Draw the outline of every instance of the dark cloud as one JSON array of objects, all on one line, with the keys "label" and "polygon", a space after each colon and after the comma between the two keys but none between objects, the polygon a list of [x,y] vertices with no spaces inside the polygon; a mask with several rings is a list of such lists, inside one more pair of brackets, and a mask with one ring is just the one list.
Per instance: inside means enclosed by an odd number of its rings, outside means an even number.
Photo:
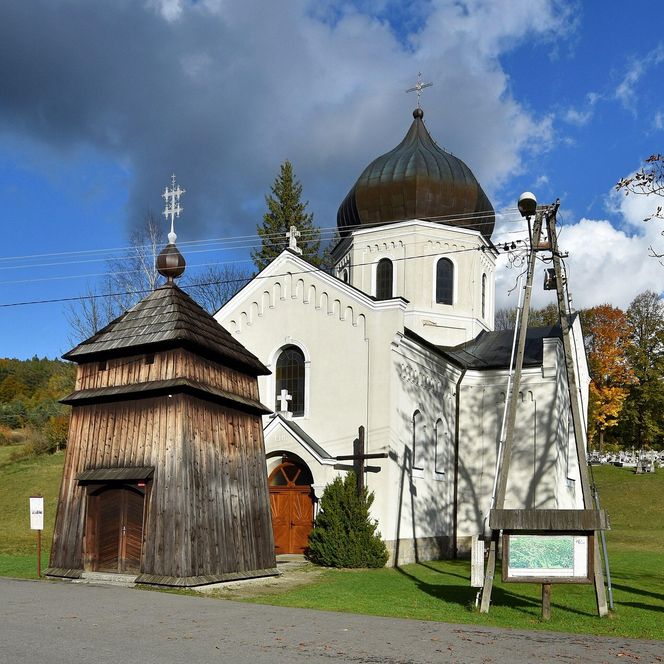
[{"label": "dark cloud", "polygon": [[[140,218],[146,208],[161,206],[159,195],[173,170],[187,190],[187,219],[199,237],[250,233],[261,216],[262,199],[285,157],[291,159],[320,225],[334,225],[336,207],[369,159],[395,146],[407,129],[415,100],[403,94],[420,69],[436,82],[424,101],[428,126],[440,143],[464,158],[491,193],[520,165],[520,148],[530,137],[550,138],[550,124],[524,111],[509,94],[507,81],[497,57],[525,32],[531,37],[550,34],[561,26],[553,1],[534,3],[523,1],[480,3],[473,17],[459,12],[453,2],[420,3],[411,23],[398,20],[407,3],[361,3],[357,9],[328,1],[324,19],[304,0],[285,3],[157,0],[141,3],[128,0],[24,0],[4,5],[0,31],[0,132],[25,135],[59,151],[65,160],[74,147],[90,147],[127,166],[132,175],[128,219]],[[482,32],[475,28],[482,16],[490,22]]]}]

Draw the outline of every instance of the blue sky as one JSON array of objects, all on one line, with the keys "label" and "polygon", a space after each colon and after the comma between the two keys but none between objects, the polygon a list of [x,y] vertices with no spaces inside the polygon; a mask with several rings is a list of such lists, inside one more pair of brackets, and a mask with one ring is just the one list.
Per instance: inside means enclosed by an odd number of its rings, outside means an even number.
[{"label": "blue sky", "polygon": [[[161,193],[173,171],[187,191],[177,234],[194,276],[197,264],[247,259],[249,239],[231,252],[222,240],[253,235],[263,212],[263,198],[284,159],[291,159],[318,226],[332,229],[338,205],[365,165],[397,144],[408,129],[415,99],[403,91],[414,84],[419,70],[433,84],[421,97],[426,123],[436,142],[468,162],[497,209],[513,208],[520,191],[531,189],[543,203],[561,198],[561,247],[569,252],[570,286],[577,307],[609,302],[624,307],[645,288],[660,291],[664,267],[648,255],[649,245],[664,246],[658,225],[641,222],[655,201],[613,195],[614,182],[635,170],[650,153],[661,152],[664,133],[664,5],[654,2],[637,12],[618,2],[533,0],[394,2],[387,0],[267,3],[251,0],[236,4],[223,0],[98,0],[26,0],[4,7],[0,35],[0,189],[4,236],[0,253],[0,357],[58,356],[71,346],[63,302],[6,307],[20,302],[77,297],[102,276],[110,250],[126,246],[131,228],[141,224],[148,210],[162,211]],[[515,271],[502,264],[497,281],[498,304],[511,304]],[[496,241],[521,237],[525,231],[508,212],[493,234]],[[217,251],[186,254],[186,243],[218,238]],[[535,304],[545,304],[552,295],[537,291]]]}]

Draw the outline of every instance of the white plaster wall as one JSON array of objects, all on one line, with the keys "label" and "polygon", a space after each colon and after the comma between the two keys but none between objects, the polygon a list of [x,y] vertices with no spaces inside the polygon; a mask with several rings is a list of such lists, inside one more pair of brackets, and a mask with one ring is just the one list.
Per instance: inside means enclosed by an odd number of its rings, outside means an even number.
[{"label": "white plaster wall", "polygon": [[[370,452],[387,452],[390,442],[390,408],[394,401],[391,381],[390,348],[397,331],[403,331],[404,302],[398,301],[375,303],[319,272],[310,272],[307,264],[285,252],[268,267],[259,278],[238,294],[217,313],[216,319],[274,372],[278,351],[283,345],[294,344],[303,350],[305,357],[305,415],[292,420],[332,456],[351,454],[359,426],[365,426],[365,451]],[[382,520],[389,510],[385,505],[387,493],[380,484],[386,472],[367,474],[367,485],[377,493],[372,511],[373,517]],[[259,378],[260,399],[267,406],[275,410],[275,381],[272,375]],[[319,464],[312,458],[310,466],[305,454],[298,454],[308,463],[317,484],[329,481],[334,475],[329,468],[316,468]],[[265,441],[268,453],[278,451],[280,443],[291,445],[283,449],[298,453],[291,442],[270,437]],[[388,467],[390,460],[371,460],[368,466]]]},{"label": "white plaster wall", "polygon": [[[393,392],[396,398],[390,414],[391,444],[391,464],[384,479],[387,486],[383,488],[386,498],[381,516],[382,536],[389,540],[421,539],[445,536],[452,537],[453,512],[455,419],[455,386],[460,372],[446,363],[438,356],[399,334],[392,347],[391,359]],[[417,412],[416,421],[412,417]]]},{"label": "white plaster wall", "polygon": [[[545,342],[545,360],[542,368],[527,368],[523,370],[517,412],[517,419],[509,471],[505,508],[548,508],[577,509],[582,507],[575,450],[570,444],[569,427],[569,398],[561,340],[548,338]],[[469,371],[462,381],[459,454],[458,537],[466,537],[483,532],[491,500],[507,382],[507,371],[475,372]]]},{"label": "white plaster wall", "polygon": [[[492,330],[494,325],[495,303],[495,263],[496,253],[480,233],[425,221],[413,220],[370,229],[355,230],[350,239],[350,251],[339,256],[339,267],[346,264],[350,254],[351,284],[367,293],[376,295],[376,267],[380,259],[387,258],[393,260],[394,276],[394,295],[408,299],[405,325],[429,341],[438,345],[453,346],[473,338],[483,330]],[[435,303],[435,273],[437,260],[444,257],[452,261],[455,267],[454,301],[451,305]],[[484,316],[481,308],[482,274],[486,275],[486,298]]]}]

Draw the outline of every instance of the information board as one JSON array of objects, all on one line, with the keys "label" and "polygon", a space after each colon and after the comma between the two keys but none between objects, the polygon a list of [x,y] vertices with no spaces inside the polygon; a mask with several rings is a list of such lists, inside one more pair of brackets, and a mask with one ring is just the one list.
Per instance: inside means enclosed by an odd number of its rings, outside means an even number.
[{"label": "information board", "polygon": [[505,581],[573,583],[583,583],[591,580],[589,535],[569,533],[565,534],[534,534],[510,533],[505,535],[504,546],[503,577]]}]

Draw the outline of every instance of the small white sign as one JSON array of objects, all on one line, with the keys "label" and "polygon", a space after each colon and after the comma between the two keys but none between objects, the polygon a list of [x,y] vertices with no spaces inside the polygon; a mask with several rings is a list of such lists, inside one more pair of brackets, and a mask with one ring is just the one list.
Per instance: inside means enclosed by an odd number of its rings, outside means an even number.
[{"label": "small white sign", "polygon": [[30,497],[30,528],[34,530],[43,530],[44,514],[44,501],[43,497]]}]

